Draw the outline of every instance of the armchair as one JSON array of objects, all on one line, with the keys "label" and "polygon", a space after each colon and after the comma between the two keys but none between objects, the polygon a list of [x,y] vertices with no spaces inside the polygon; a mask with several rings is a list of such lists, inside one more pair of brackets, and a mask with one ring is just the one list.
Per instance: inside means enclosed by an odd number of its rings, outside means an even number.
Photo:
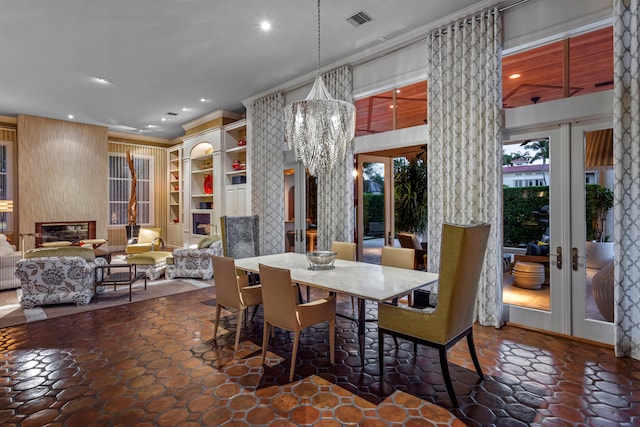
[{"label": "armchair", "polygon": [[264,321],[262,355],[262,363],[264,363],[272,326],[294,332],[294,341],[292,351],[292,358],[289,381],[293,381],[294,371],[301,330],[322,322],[328,321],[329,325],[330,360],[333,365],[335,361],[335,333],[336,299],[335,295],[303,304],[297,304],[299,290],[298,285],[292,284],[289,270],[259,264],[259,270],[262,281],[262,297],[264,313]]},{"label": "armchair", "polygon": [[173,279],[177,277],[182,277],[199,278],[203,280],[208,280],[213,277],[214,271],[211,256],[222,256],[223,252],[221,238],[218,234],[201,239],[196,248],[184,248],[174,249],[171,256],[167,258],[167,265],[165,275],[168,279]]},{"label": "armchair", "polygon": [[217,338],[220,316],[222,308],[230,308],[238,310],[234,351],[238,348],[242,322],[246,309],[251,306],[257,307],[262,301],[261,286],[247,286],[247,276],[243,274],[239,277],[235,268],[235,261],[231,258],[219,256],[213,256],[212,261],[216,276],[216,310],[214,328],[214,340]]},{"label": "armchair", "polygon": [[463,226],[444,224],[442,234],[440,272],[436,308],[427,307],[423,309],[379,303],[378,308],[379,360],[380,375],[383,376],[384,334],[413,341],[415,350],[418,343],[438,349],[442,372],[447,390],[453,405],[457,407],[457,400],[452,384],[447,361],[447,350],[462,338],[466,337],[470,353],[477,372],[482,381],[484,377],[474,348],[473,333],[474,311],[480,275],[482,270],[490,226],[486,224]]},{"label": "armchair", "polygon": [[130,255],[133,254],[137,254],[150,251],[159,250],[164,251],[164,242],[160,236],[161,232],[161,228],[149,228],[141,227],[137,238],[132,239],[127,245],[125,249],[126,254]]},{"label": "armchair", "polygon": [[38,305],[65,303],[75,303],[79,305],[87,305],[94,296],[94,284],[96,277],[94,273],[95,267],[107,265],[106,259],[96,258],[91,248],[75,247],[63,247],[61,248],[44,248],[32,249],[24,253],[24,258],[18,261],[16,267],[16,277],[20,280],[22,294],[20,298],[20,303],[23,308],[32,308]]},{"label": "armchair", "polygon": [[418,240],[416,234],[402,232],[397,234],[397,237],[402,248],[409,248],[415,250],[414,265],[413,269],[422,269],[426,270],[427,266],[427,256],[426,245],[421,244]]}]

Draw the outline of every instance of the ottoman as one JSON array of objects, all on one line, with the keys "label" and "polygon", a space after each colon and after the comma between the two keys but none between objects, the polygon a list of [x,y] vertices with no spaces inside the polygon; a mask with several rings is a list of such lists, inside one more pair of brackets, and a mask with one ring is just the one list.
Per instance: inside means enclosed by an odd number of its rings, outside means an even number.
[{"label": "ottoman", "polygon": [[137,265],[137,272],[144,272],[149,280],[156,280],[165,272],[167,263],[167,257],[171,256],[171,252],[161,251],[148,251],[137,254],[133,254],[127,258],[127,263],[131,265]]}]

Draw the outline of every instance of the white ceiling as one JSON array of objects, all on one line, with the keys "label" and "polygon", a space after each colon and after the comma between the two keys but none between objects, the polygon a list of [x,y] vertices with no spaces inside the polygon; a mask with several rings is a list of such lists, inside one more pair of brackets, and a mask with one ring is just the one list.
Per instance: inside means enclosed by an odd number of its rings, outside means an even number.
[{"label": "white ceiling", "polygon": [[[130,132],[153,137],[171,139],[183,134],[182,124],[215,110],[244,111],[243,100],[317,70],[317,4],[315,0],[226,0],[0,0],[0,115],[11,116],[26,114],[66,120],[69,114],[75,115],[74,121],[107,126],[113,131]],[[392,39],[478,2],[472,0],[324,0],[321,4],[321,54],[323,67],[367,49],[375,49],[381,38]],[[374,20],[357,28],[345,20],[358,11],[365,11]],[[272,23],[272,29],[267,34],[260,29],[260,22],[266,19]],[[109,84],[95,82],[96,77],[108,78]],[[184,113],[183,106],[192,109]]]}]

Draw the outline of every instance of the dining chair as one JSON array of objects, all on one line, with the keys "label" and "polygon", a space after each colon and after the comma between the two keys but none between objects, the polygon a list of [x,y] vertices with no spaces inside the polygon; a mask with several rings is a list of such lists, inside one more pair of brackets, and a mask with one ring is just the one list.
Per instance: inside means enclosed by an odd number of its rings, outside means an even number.
[{"label": "dining chair", "polygon": [[414,263],[415,249],[393,247],[389,246],[383,246],[382,249],[380,265],[409,269],[413,269]]},{"label": "dining chair", "polygon": [[401,247],[406,248],[411,248],[415,250],[414,265],[414,269],[426,270],[427,266],[427,258],[426,243],[420,243],[415,233],[400,232],[396,234]]},{"label": "dining chair", "polygon": [[[356,243],[345,242],[337,241],[332,241],[331,245],[330,250],[337,253],[336,258],[337,259],[352,261],[356,261],[356,257],[357,247]],[[351,295],[351,300],[352,310],[356,309],[355,308],[355,298]]]},{"label": "dining chair", "polygon": [[264,364],[270,336],[273,326],[294,332],[294,339],[289,381],[293,381],[294,371],[301,330],[321,322],[329,321],[330,362],[335,363],[335,328],[336,306],[335,295],[298,305],[298,285],[292,284],[289,270],[259,264],[259,271],[262,283],[262,295],[264,315],[263,343],[262,348],[262,363]]},{"label": "dining chair", "polygon": [[[383,246],[382,249],[380,265],[408,269],[414,269],[415,249],[393,247],[389,246]],[[408,304],[412,305],[413,298],[412,293],[408,293]]]},{"label": "dining chair", "polygon": [[219,321],[222,308],[238,310],[235,343],[234,350],[237,350],[238,346],[243,318],[247,308],[252,306],[256,307],[262,303],[262,294],[260,285],[246,286],[248,282],[247,275],[243,274],[239,276],[235,267],[235,262],[233,258],[217,256],[212,256],[213,269],[215,276],[216,304],[216,309],[214,329],[214,341],[217,337]]},{"label": "dining chair", "polygon": [[430,307],[423,309],[379,303],[378,309],[379,366],[381,378],[384,371],[383,359],[384,351],[384,334],[413,341],[415,351],[418,343],[438,349],[441,368],[447,390],[453,405],[457,407],[457,400],[453,387],[447,361],[447,350],[462,338],[466,337],[470,353],[477,372],[482,381],[484,377],[476,353],[473,338],[474,311],[480,275],[482,270],[490,226],[486,224],[465,226],[444,224],[442,232],[439,278],[437,303],[435,308]]}]

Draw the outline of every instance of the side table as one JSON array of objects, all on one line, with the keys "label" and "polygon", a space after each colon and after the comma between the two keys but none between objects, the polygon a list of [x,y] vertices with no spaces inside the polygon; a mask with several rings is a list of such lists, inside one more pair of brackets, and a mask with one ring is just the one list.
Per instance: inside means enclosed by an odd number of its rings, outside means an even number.
[{"label": "side table", "polygon": [[[114,285],[114,291],[117,285],[129,285],[129,301],[132,301],[132,286],[137,280],[144,279],[144,289],[147,290],[147,278],[145,273],[137,271],[136,265],[124,264],[108,264],[110,265],[98,266],[95,267],[94,296],[94,302],[97,303],[97,290],[98,286]],[[113,272],[111,270],[113,269],[118,271]]]}]

